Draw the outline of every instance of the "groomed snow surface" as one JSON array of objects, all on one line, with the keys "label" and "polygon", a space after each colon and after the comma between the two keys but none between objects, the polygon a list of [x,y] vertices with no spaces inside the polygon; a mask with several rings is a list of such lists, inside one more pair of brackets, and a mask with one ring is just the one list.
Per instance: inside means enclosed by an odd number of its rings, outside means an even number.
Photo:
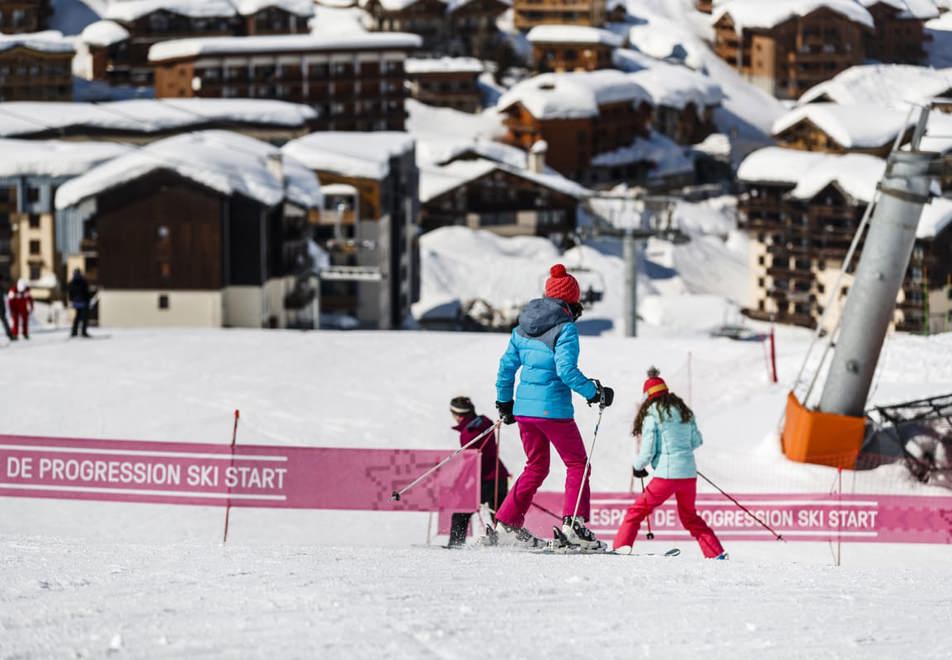
[{"label": "groomed snow surface", "polygon": [[[217,508],[136,505],[0,498],[0,646],[5,657],[213,657],[536,658],[547,651],[610,658],[948,657],[952,558],[946,546],[842,546],[842,567],[835,568],[827,544],[728,543],[731,562],[707,562],[693,544],[682,542],[680,558],[530,556],[502,551],[448,551],[425,547],[427,514],[233,510],[228,546],[220,546],[223,511]],[[491,412],[496,365],[507,336],[428,333],[309,333],[276,331],[112,330],[110,339],[82,343],[51,332],[6,348],[0,381],[13,414],[5,422],[6,433],[215,442],[229,441],[232,409],[241,409],[238,443],[350,446],[452,448],[457,445],[446,408],[451,395],[471,394],[481,411]],[[696,297],[685,297],[683,306],[694,305],[695,330],[656,329],[655,338],[582,337],[582,369],[616,388],[617,402],[605,415],[592,463],[595,490],[627,490],[632,442],[627,433],[646,365],[656,363],[678,391],[688,393],[685,361],[689,350],[694,356],[691,397],[706,439],[697,459],[708,476],[734,492],[828,492],[835,471],[786,463],[769,436],[777,421],[786,388],[766,385],[761,345],[708,338],[696,326],[722,319],[699,317]],[[874,399],[882,403],[952,389],[952,364],[934,357],[952,350],[951,337],[902,337],[893,338]],[[918,492],[899,467],[857,475],[857,492]],[[807,343],[808,332],[781,327],[778,346],[781,375],[790,379]],[[524,459],[512,428],[502,438],[502,459],[518,474]],[[585,439],[590,439],[595,414],[576,400],[577,417]],[[560,489],[564,471],[555,459],[545,490]],[[640,543],[639,549],[659,551],[670,544]],[[38,377],[54,369],[64,377]]]}]

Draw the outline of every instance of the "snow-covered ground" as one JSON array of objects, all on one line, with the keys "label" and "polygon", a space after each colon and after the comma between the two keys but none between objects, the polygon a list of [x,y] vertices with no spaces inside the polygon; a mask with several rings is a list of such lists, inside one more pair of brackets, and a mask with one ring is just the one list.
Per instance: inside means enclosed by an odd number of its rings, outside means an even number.
[{"label": "snow-covered ground", "polygon": [[[914,650],[918,657],[944,657],[948,650],[952,553],[942,546],[846,545],[838,569],[826,544],[731,544],[732,562],[705,562],[692,544],[683,544],[680,558],[542,557],[491,551],[450,552],[419,547],[426,539],[428,514],[233,510],[229,545],[220,547],[222,509],[0,498],[0,657],[179,657],[203,654],[219,657],[485,657],[537,657],[559,645],[605,657],[888,657]],[[472,395],[481,411],[491,411],[496,363],[507,337],[497,334],[187,330],[112,331],[107,339],[81,341],[48,330],[3,349],[0,385],[6,394],[5,433],[227,443],[232,409],[240,408],[239,443],[392,447],[454,447],[446,401],[460,392]],[[616,387],[618,404],[607,411],[593,458],[593,484],[597,490],[627,490],[632,439],[627,435],[646,365],[655,363],[698,412],[706,443],[698,458],[708,476],[734,492],[827,492],[835,475],[830,469],[789,464],[780,455],[773,436],[786,388],[767,385],[761,345],[707,337],[696,329],[647,338],[583,337],[581,364],[586,373]],[[873,399],[881,402],[952,390],[952,362],[935,358],[952,352],[952,336],[892,338]],[[897,466],[855,476],[855,491],[922,492]],[[780,376],[789,381],[807,344],[806,331],[780,329]],[[504,430],[502,458],[517,473],[525,460],[513,430]],[[578,401],[578,421],[589,439],[595,414]],[[565,474],[556,460],[544,489],[558,489]]]}]

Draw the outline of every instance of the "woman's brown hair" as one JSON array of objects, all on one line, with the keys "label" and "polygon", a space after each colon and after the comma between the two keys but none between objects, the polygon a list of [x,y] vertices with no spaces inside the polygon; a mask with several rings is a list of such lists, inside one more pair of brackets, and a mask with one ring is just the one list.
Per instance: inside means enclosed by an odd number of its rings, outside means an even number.
[{"label": "woman's brown hair", "polygon": [[657,397],[644,401],[639,408],[633,424],[632,431],[632,436],[638,436],[642,434],[644,420],[648,413],[651,406],[657,404],[662,414],[666,416],[670,417],[672,407],[676,408],[680,415],[682,422],[688,422],[694,419],[694,413],[681,398],[669,391],[667,391]]}]

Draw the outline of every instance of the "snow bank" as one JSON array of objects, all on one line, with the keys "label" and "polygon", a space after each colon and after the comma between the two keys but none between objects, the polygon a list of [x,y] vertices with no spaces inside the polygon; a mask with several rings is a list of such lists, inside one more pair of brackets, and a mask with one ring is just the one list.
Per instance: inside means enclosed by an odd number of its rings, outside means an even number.
[{"label": "snow bank", "polygon": [[623,73],[615,70],[601,70],[590,72],[550,73],[539,75],[519,83],[501,97],[497,108],[501,111],[519,103],[537,119],[562,119],[596,117],[599,113],[599,106],[611,103],[629,102],[633,103],[650,102],[650,96]]},{"label": "snow bank", "polygon": [[769,147],[752,153],[744,160],[738,171],[738,180],[748,183],[792,185],[791,197],[808,200],[828,185],[833,184],[839,187],[844,193],[861,202],[870,202],[885,169],[885,160],[864,154],[847,154],[841,155],[812,152],[774,147]]},{"label": "snow bank", "polygon": [[879,148],[889,144],[908,127],[914,125],[915,117],[909,118],[907,112],[873,104],[863,104],[848,106],[831,103],[811,103],[795,109],[778,119],[773,126],[773,133],[775,137],[800,122],[806,120],[828,135],[842,147],[846,149]]},{"label": "snow bank", "polygon": [[181,39],[159,42],[149,49],[149,60],[154,62],[211,55],[316,52],[343,50],[410,50],[422,47],[422,39],[412,33],[384,32],[333,36],[322,33],[303,35],[280,35],[237,37],[216,37]]},{"label": "snow bank", "polygon": [[85,43],[93,46],[106,47],[125,40],[129,38],[130,34],[126,29],[114,21],[110,20],[100,20],[89,25],[80,33],[80,39]]},{"label": "snow bank", "polygon": [[922,104],[937,96],[942,95],[952,87],[952,69],[936,69],[928,67],[894,64],[872,64],[851,67],[832,78],[809,89],[797,101],[798,105],[820,102],[831,102],[843,105],[859,105],[868,104],[907,110],[909,105]]},{"label": "snow bank", "polygon": [[55,53],[68,53],[76,51],[71,37],[64,37],[62,33],[53,30],[31,33],[9,34],[0,33],[0,52],[11,50],[19,47],[26,48],[36,51]]},{"label": "snow bank", "polygon": [[917,230],[917,238],[922,239],[931,239],[936,237],[949,228],[952,223],[952,200],[942,197],[932,198],[929,204],[924,207]]},{"label": "snow bank", "polygon": [[624,37],[608,30],[578,25],[562,25],[548,24],[534,27],[527,33],[526,37],[530,43],[564,43],[587,44],[599,44],[611,47],[621,47],[624,42]]},{"label": "snow bank", "polygon": [[305,105],[265,99],[195,99],[140,99],[102,103],[36,102],[16,102],[0,103],[0,136],[16,136],[81,128],[120,132],[151,133],[179,129],[216,122],[233,122],[261,125],[300,127],[316,116],[314,109]]},{"label": "snow bank", "polygon": [[281,148],[284,153],[302,163],[311,170],[330,171],[341,175],[372,179],[383,179],[389,172],[389,159],[402,155],[414,148],[414,139],[410,134],[396,131],[361,132],[348,132],[326,131],[312,133],[289,142]]},{"label": "snow bank", "polygon": [[712,23],[717,23],[724,15],[729,15],[738,33],[746,29],[770,29],[792,18],[803,17],[824,8],[840,14],[852,21],[874,29],[874,21],[870,14],[862,5],[851,0],[768,0],[732,0],[717,6],[712,15]]},{"label": "snow bank", "polygon": [[78,142],[55,140],[44,141],[28,140],[0,139],[0,152],[3,156],[0,160],[0,177],[35,176],[46,176],[54,178],[76,176],[99,164],[131,151],[133,147],[113,142]]},{"label": "snow bank", "polygon": [[274,206],[286,198],[306,208],[320,208],[321,194],[318,180],[310,170],[289,156],[283,159],[283,178],[277,177],[269,162],[281,156],[280,150],[264,142],[238,134],[224,131],[205,131],[180,135],[157,141],[109,161],[68,182],[59,188],[56,195],[57,208],[62,209],[77,205],[87,199],[158,170],[168,170],[225,195],[239,193],[268,206]]},{"label": "snow bank", "polygon": [[484,64],[479,60],[472,57],[441,57],[428,59],[410,58],[405,60],[404,67],[407,74],[412,75],[430,73],[471,73],[476,74],[484,72]]}]

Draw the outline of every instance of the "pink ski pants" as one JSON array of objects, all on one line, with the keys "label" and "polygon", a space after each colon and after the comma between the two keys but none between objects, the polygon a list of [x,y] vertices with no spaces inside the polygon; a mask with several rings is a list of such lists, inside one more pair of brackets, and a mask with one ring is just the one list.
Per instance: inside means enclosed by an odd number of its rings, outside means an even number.
[{"label": "pink ski pants", "polygon": [[652,511],[674,495],[676,498],[679,518],[683,527],[697,540],[705,557],[711,558],[720,555],[724,550],[715,534],[696,511],[696,478],[670,479],[655,477],[650,480],[645,490],[628,510],[624,519],[614,538],[613,547],[617,548],[633,545],[642,522]]},{"label": "pink ski pants", "polygon": [[563,516],[573,515],[580,488],[582,493],[577,514],[587,520],[590,513],[590,494],[587,474],[585,474],[586,454],[582,438],[574,419],[558,420],[519,416],[517,420],[521,438],[527,458],[527,464],[497,512],[497,519],[513,527],[522,527],[534,495],[548,474],[550,465],[550,444],[554,446],[567,469]]}]

